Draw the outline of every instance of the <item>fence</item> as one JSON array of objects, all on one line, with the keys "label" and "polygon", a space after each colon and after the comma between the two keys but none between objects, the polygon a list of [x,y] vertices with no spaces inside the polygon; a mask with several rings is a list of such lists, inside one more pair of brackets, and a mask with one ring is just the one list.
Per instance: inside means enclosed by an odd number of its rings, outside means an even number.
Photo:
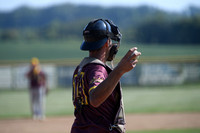
[{"label": "fence", "polygon": [[[141,63],[143,64],[138,64],[134,70],[132,70],[124,75],[121,79],[122,84],[125,85],[176,85],[186,83],[200,82],[200,63]],[[23,89],[28,88],[28,81],[25,75],[26,75],[27,72],[29,68],[29,64],[20,64],[16,65],[6,65],[0,66],[0,89]],[[72,79],[73,72],[75,68],[75,66],[70,66],[50,64],[44,64],[41,66],[43,71],[47,74],[48,84],[49,88],[67,87],[71,87]]]}]

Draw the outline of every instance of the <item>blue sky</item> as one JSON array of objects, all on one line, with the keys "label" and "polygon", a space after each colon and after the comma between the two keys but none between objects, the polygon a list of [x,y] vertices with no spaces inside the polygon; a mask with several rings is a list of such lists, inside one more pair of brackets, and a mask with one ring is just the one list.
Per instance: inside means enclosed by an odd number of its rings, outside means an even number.
[{"label": "blue sky", "polygon": [[185,9],[190,5],[194,5],[200,7],[200,0],[0,0],[0,11],[10,11],[17,8],[18,7],[23,5],[30,6],[36,8],[46,7],[57,4],[66,3],[83,4],[94,5],[98,5],[106,7],[115,6],[120,6],[118,5],[125,6],[137,6],[145,4],[160,8],[165,10],[172,11],[181,11]]}]

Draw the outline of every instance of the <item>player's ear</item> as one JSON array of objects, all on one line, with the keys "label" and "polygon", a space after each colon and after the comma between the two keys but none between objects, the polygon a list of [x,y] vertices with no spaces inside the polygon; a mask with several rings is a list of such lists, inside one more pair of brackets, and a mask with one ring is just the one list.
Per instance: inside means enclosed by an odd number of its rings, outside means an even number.
[{"label": "player's ear", "polygon": [[108,47],[109,45],[108,39],[103,46],[104,47]]},{"label": "player's ear", "polygon": [[105,45],[107,46],[105,47],[109,47],[111,43],[111,39],[109,38],[108,38]]}]

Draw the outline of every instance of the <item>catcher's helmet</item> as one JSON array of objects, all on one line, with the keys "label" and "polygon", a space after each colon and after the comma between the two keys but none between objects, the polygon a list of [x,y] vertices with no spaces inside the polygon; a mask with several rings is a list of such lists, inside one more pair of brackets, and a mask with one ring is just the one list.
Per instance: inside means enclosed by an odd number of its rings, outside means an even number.
[{"label": "catcher's helmet", "polygon": [[106,42],[108,38],[110,38],[115,41],[120,42],[122,36],[118,28],[112,21],[108,20],[101,19],[97,19],[88,23],[88,25],[84,28],[83,32],[84,40],[80,48],[82,50],[96,50],[102,47]]}]

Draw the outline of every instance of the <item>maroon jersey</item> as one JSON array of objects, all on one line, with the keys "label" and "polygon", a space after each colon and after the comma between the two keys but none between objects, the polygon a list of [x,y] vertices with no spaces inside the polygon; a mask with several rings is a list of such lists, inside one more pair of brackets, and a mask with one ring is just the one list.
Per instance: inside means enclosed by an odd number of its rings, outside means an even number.
[{"label": "maroon jersey", "polygon": [[[117,110],[119,106],[119,97],[118,99],[119,93],[117,89],[116,88],[113,92],[100,106],[96,108],[91,105],[89,99],[89,94],[91,90],[96,88],[102,81],[106,79],[109,73],[107,66],[105,66],[101,64],[93,63],[89,63],[82,68],[80,72],[79,69],[80,71],[79,65],[76,69],[73,76],[73,102],[75,109],[74,115],[76,117],[72,127],[71,133],[104,133],[111,132],[110,130],[109,132],[110,125],[113,124]],[[113,130],[112,130],[113,133],[118,132]]]},{"label": "maroon jersey", "polygon": [[42,86],[45,86],[46,75],[41,71],[37,74],[34,74],[34,72],[32,68],[27,74],[27,76],[29,80],[29,84],[30,88],[35,88],[33,89],[38,88]]}]

